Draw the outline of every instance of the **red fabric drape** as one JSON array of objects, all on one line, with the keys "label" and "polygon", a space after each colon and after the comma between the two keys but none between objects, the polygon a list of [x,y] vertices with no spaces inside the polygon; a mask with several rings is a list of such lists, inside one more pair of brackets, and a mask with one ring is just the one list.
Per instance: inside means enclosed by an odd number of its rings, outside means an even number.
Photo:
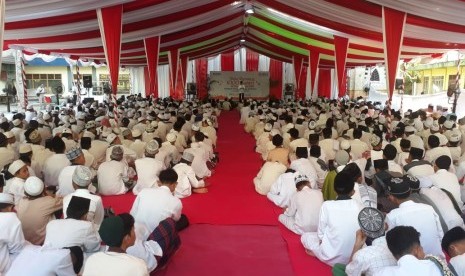
[{"label": "red fabric drape", "polygon": [[301,75],[299,81],[297,94],[297,98],[300,99],[305,99],[306,97],[307,83],[308,67],[304,65],[302,66]]},{"label": "red fabric drape", "polygon": [[184,98],[186,82],[186,75],[187,71],[188,57],[186,56],[181,56],[180,61],[180,68],[178,71],[177,75],[178,75],[177,79],[176,88],[175,98],[178,99],[182,99]]},{"label": "red fabric drape", "polygon": [[246,71],[258,71],[259,61],[259,54],[249,49],[246,49]]},{"label": "red fabric drape", "polygon": [[383,37],[385,53],[385,62],[388,82],[387,83],[387,87],[389,94],[389,98],[391,101],[394,88],[394,82],[396,77],[397,69],[399,58],[403,37],[403,33],[406,17],[406,13],[395,10],[389,8],[383,7],[382,13],[383,19]]},{"label": "red fabric drape", "polygon": [[174,98],[176,98],[176,86],[178,77],[179,53],[179,49],[173,49],[175,50],[170,50],[168,53],[170,72],[170,96]]},{"label": "red fabric drape", "polygon": [[318,78],[318,96],[321,97],[330,98],[331,96],[331,69],[319,69]]},{"label": "red fabric drape", "polygon": [[349,42],[348,38],[341,37],[337,36],[334,36],[335,52],[335,62],[336,72],[338,84],[338,94],[340,98],[346,94],[346,88],[345,67],[347,55],[348,46]]},{"label": "red fabric drape", "polygon": [[282,93],[283,89],[282,90],[283,82],[283,67],[282,62],[274,59],[270,59],[270,65],[269,69],[270,79],[270,98],[279,99],[283,98],[282,97]]},{"label": "red fabric drape", "polygon": [[105,51],[105,55],[110,76],[112,91],[115,96],[117,92],[117,88],[120,62],[121,42],[122,22],[122,18],[123,6],[121,5],[114,6],[100,9],[97,10],[98,21],[104,49]]},{"label": "red fabric drape", "polygon": [[293,59],[293,64],[296,82],[296,98],[300,99],[305,98],[306,78],[307,69],[303,66],[304,59],[302,57],[298,57],[294,56]]},{"label": "red fabric drape", "polygon": [[232,52],[226,52],[221,54],[221,70],[224,71],[234,71],[234,51],[230,51]]},{"label": "red fabric drape", "polygon": [[148,72],[149,76],[145,80],[149,82],[149,88],[146,92],[146,95],[153,95],[156,99],[158,96],[158,78],[157,71],[159,56],[160,40],[160,36],[155,36],[157,37],[145,38],[144,41],[145,50],[147,58]]},{"label": "red fabric drape", "polygon": [[295,57],[294,55],[293,60],[293,65],[295,78],[295,82],[296,88],[295,86],[296,92],[296,94],[299,95],[299,82],[303,64],[303,59],[300,57]]},{"label": "red fabric drape", "polygon": [[147,96],[151,95],[150,92],[151,91],[150,84],[150,75],[149,70],[147,66],[145,66],[144,69],[144,81],[145,91],[145,95]]},{"label": "red fabric drape", "polygon": [[320,58],[320,53],[315,49],[310,49],[309,61],[310,67],[310,78],[311,92],[311,96],[315,94],[317,90],[315,85],[316,81],[316,77],[317,75]]},{"label": "red fabric drape", "polygon": [[195,60],[196,70],[196,75],[197,95],[200,100],[206,97],[207,97],[207,92],[208,94],[207,87],[207,79],[208,63],[208,59],[206,58],[200,58]]}]

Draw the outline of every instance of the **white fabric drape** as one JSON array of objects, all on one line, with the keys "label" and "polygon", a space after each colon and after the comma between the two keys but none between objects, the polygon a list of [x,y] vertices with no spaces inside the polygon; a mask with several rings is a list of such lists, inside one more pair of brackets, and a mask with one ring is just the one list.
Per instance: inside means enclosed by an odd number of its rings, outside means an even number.
[{"label": "white fabric drape", "polygon": [[[5,18],[5,0],[0,0],[0,51],[4,50],[3,49],[3,43],[4,26]],[[0,73],[1,71],[2,57],[3,55],[4,54],[0,55]]]},{"label": "white fabric drape", "polygon": [[331,99],[337,99],[338,97],[338,89],[337,80],[336,71],[335,69],[331,69]]},{"label": "white fabric drape", "polygon": [[216,55],[216,56],[208,58],[208,73],[209,75],[211,71],[221,71],[221,57],[220,55]]},{"label": "white fabric drape", "polygon": [[159,98],[164,98],[169,97],[170,93],[169,73],[169,66],[167,63],[166,65],[162,65],[158,66],[158,92]]},{"label": "white fabric drape", "polygon": [[129,69],[129,73],[131,76],[130,80],[133,93],[133,94],[137,94],[141,93],[143,96],[146,95],[145,86],[144,71],[144,67],[130,67]]},{"label": "white fabric drape", "polygon": [[270,58],[266,56],[260,54],[259,57],[259,64],[258,71],[269,71],[270,62]]},{"label": "white fabric drape", "polygon": [[189,60],[188,62],[187,75],[187,79],[186,77],[187,83],[191,83],[196,82],[195,62],[195,61],[196,60]]},{"label": "white fabric drape", "polygon": [[283,85],[286,83],[291,83],[295,85],[295,79],[294,68],[292,63],[284,63],[283,61]]},{"label": "white fabric drape", "polygon": [[237,71],[246,71],[246,49],[243,47],[241,47],[241,48],[235,51],[234,54],[234,70]]}]

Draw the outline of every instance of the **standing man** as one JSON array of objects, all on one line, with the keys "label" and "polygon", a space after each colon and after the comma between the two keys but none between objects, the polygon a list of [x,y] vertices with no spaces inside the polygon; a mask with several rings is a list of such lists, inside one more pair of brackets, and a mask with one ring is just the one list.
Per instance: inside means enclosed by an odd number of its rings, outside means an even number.
[{"label": "standing man", "polygon": [[239,97],[239,101],[243,101],[244,100],[245,86],[243,83],[243,81],[241,80],[238,87]]},{"label": "standing man", "polygon": [[37,98],[38,96],[39,102],[39,109],[42,109],[43,105],[43,100],[45,92],[45,89],[44,84],[42,84],[37,88],[36,93]]}]

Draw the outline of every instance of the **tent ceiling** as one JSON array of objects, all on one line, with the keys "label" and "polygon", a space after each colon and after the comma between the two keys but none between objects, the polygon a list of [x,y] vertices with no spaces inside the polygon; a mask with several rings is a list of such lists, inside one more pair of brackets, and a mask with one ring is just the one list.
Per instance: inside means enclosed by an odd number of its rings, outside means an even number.
[{"label": "tent ceiling", "polygon": [[142,1],[116,0],[97,1],[93,0],[69,1],[45,0],[6,0],[4,50],[11,48],[20,48],[28,52],[36,52],[104,62],[105,58],[95,9],[123,4],[123,15],[121,65],[146,65],[146,59],[143,38],[161,36],[160,63],[167,63],[167,52],[172,49],[180,49],[182,55],[191,58],[205,57],[236,49],[241,46],[240,39],[243,34],[247,37],[244,46],[275,59],[290,62],[293,56],[308,56],[310,48],[315,48],[322,52],[320,66],[334,66],[334,35],[350,38],[347,61],[348,66],[382,63],[384,59],[382,24],[382,5],[408,13],[405,27],[401,58],[410,59],[419,56],[428,56],[454,49],[465,49],[465,19],[460,17],[465,11],[465,7],[456,0],[396,0],[314,0],[310,1],[294,0],[251,0],[256,13],[246,17],[244,10],[245,1],[219,0],[146,0]]}]

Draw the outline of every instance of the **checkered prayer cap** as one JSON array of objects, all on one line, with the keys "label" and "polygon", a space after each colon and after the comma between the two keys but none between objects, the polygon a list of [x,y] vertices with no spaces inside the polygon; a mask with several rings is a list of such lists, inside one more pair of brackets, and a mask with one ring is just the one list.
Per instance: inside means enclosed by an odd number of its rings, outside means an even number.
[{"label": "checkered prayer cap", "polygon": [[70,149],[70,150],[66,152],[66,157],[71,161],[79,157],[82,153],[82,149],[79,147],[74,147]]},{"label": "checkered prayer cap", "polygon": [[92,177],[92,173],[90,169],[84,166],[77,166],[72,176],[72,182],[77,185],[81,187],[87,187],[91,183]]}]

